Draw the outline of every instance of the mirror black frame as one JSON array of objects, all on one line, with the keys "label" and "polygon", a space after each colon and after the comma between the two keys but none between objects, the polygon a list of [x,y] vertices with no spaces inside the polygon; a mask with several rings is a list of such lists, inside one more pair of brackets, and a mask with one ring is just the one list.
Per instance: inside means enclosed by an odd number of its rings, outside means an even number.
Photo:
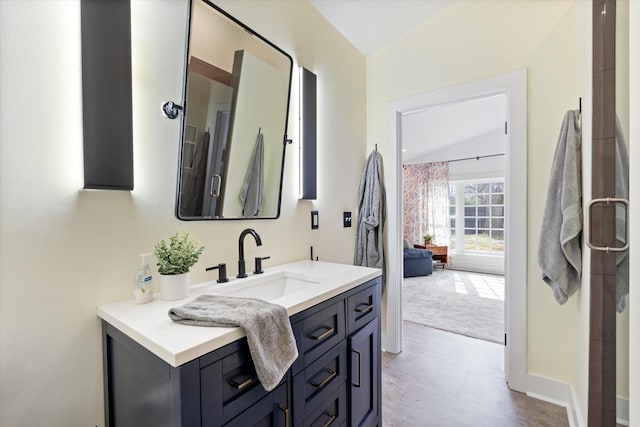
[{"label": "mirror black frame", "polygon": [[208,0],[200,0],[237,25],[246,32],[259,39],[286,57],[289,61],[289,83],[287,93],[287,99],[285,113],[284,131],[282,145],[282,160],[280,170],[280,177],[278,193],[277,208],[275,216],[240,217],[192,217],[184,218],[180,216],[180,202],[182,190],[182,168],[184,152],[183,148],[184,142],[187,108],[187,84],[192,18],[193,2],[197,0],[190,0],[188,5],[186,35],[185,57],[183,71],[182,112],[180,123],[180,140],[178,160],[175,213],[176,218],[182,221],[204,221],[227,220],[271,220],[280,218],[283,185],[284,177],[284,169],[286,157],[286,146],[292,142],[288,137],[288,127],[291,98],[292,77],[293,67],[293,58],[286,52],[246,25],[219,7]]}]

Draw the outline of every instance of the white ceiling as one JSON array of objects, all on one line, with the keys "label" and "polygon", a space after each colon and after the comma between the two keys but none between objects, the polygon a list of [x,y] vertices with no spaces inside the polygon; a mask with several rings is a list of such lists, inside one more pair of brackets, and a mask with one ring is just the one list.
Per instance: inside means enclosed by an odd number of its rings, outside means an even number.
[{"label": "white ceiling", "polygon": [[[346,38],[365,55],[369,55],[384,45],[453,4],[454,0],[308,0],[312,5]],[[493,96],[458,103],[432,107],[404,115],[402,119],[402,135],[403,161],[409,161],[490,133],[503,128],[506,114],[506,102],[504,96]]]},{"label": "white ceiling", "polygon": [[[496,132],[503,132],[506,115],[506,98],[504,94],[496,95],[430,107],[411,113],[403,114],[401,119],[402,135],[403,161],[408,162],[465,142]],[[481,149],[470,154],[474,156],[479,153],[486,154],[498,154],[496,153],[484,153]],[[436,160],[452,160],[439,158]]]},{"label": "white ceiling", "polygon": [[312,5],[346,38],[365,55],[368,55],[430,17],[452,4],[454,0],[308,0]]}]

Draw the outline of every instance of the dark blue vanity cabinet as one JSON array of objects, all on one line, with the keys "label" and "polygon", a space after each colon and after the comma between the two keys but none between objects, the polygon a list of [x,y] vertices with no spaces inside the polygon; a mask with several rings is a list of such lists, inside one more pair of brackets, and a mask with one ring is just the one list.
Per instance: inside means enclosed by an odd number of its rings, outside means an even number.
[{"label": "dark blue vanity cabinet", "polygon": [[350,375],[349,393],[350,397],[350,426],[373,426],[381,424],[380,414],[381,400],[381,359],[380,316],[379,311],[380,301],[378,289],[374,287],[369,287],[347,298],[349,343]]},{"label": "dark blue vanity cabinet", "polygon": [[110,427],[282,426],[375,426],[381,424],[380,329],[380,277],[290,317],[299,352],[299,356],[281,382],[273,391],[267,392],[258,381],[245,338],[232,343],[178,367],[171,366],[103,320],[103,339],[106,425]]}]

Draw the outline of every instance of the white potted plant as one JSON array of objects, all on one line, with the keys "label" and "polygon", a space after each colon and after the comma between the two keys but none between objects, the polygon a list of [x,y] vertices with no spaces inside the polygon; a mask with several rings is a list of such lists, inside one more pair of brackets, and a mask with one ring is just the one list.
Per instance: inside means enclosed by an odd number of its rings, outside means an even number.
[{"label": "white potted plant", "polygon": [[189,295],[190,277],[190,269],[198,260],[204,249],[204,245],[198,248],[198,243],[197,239],[191,237],[184,230],[170,237],[168,246],[164,239],[156,245],[154,253],[157,259],[158,272],[160,275],[160,288],[161,298],[168,301],[184,298]]}]

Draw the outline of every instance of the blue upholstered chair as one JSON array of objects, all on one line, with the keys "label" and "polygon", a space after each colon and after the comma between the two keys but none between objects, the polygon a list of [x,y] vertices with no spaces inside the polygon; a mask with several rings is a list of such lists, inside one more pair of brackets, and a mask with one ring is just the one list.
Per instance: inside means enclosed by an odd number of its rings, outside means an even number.
[{"label": "blue upholstered chair", "polygon": [[430,250],[422,249],[409,248],[406,241],[404,242],[403,257],[404,272],[403,277],[411,277],[431,275],[433,271],[433,264],[432,253]]}]

